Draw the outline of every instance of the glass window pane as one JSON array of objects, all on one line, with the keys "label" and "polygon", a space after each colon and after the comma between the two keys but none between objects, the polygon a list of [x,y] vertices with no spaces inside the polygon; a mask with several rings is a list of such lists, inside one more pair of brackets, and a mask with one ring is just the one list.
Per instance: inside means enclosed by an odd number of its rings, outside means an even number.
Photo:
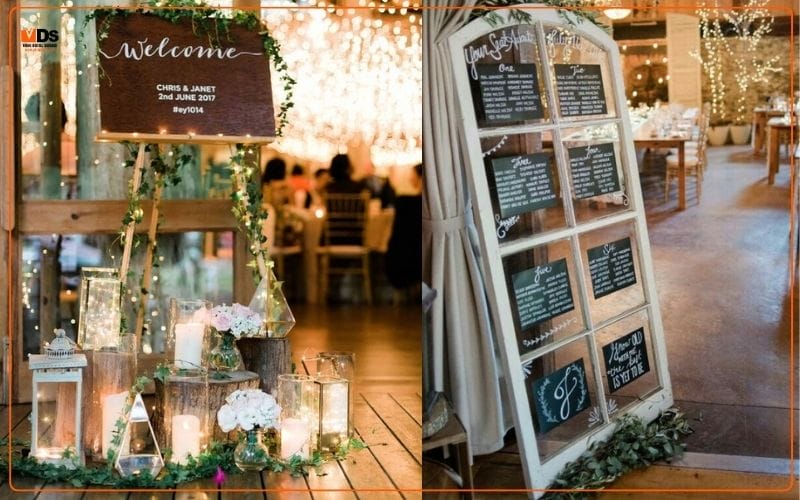
[{"label": "glass window pane", "polygon": [[555,242],[507,257],[504,262],[508,291],[511,304],[520,354],[526,353],[543,347],[552,342],[583,331],[585,327],[582,317],[575,267],[570,248],[569,240],[560,240]]}]

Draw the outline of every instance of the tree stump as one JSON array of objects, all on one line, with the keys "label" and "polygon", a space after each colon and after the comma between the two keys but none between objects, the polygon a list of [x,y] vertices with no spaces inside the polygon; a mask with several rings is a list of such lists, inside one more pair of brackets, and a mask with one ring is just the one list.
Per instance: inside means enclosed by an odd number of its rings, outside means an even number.
[{"label": "tree stump", "polygon": [[291,347],[287,338],[243,338],[238,340],[237,344],[242,356],[246,369],[258,374],[260,381],[261,390],[273,395],[277,388],[277,381],[278,375],[292,373]]},{"label": "tree stump", "polygon": [[[207,404],[205,394],[206,388],[203,377],[183,377],[169,376],[169,395],[166,394],[167,389],[161,380],[155,379],[155,394],[156,400],[153,421],[157,438],[163,448],[172,448],[171,431],[165,423],[172,415],[185,414],[197,414],[197,408],[206,408],[206,420],[208,427],[208,433],[210,440],[221,442],[233,438],[219,428],[216,419],[218,409],[225,404],[225,398],[231,393],[237,390],[252,389],[257,389],[259,385],[258,374],[246,371],[227,372],[229,378],[221,379],[208,378],[207,395]],[[205,444],[206,440],[201,439],[201,444]],[[170,404],[166,405],[168,398]]]}]

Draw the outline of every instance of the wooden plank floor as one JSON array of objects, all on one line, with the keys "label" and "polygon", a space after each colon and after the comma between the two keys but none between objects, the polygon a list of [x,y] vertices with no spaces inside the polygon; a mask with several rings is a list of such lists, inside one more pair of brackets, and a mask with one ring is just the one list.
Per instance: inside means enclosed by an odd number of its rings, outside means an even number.
[{"label": "wooden plank floor", "polygon": [[[267,495],[290,499],[344,499],[378,495],[382,498],[422,498],[418,490],[422,483],[421,433],[421,398],[420,394],[398,396],[382,393],[359,394],[356,404],[355,426],[357,435],[368,445],[367,449],[351,452],[346,460],[328,462],[318,470],[312,470],[307,477],[292,477],[287,473],[278,474],[270,472],[227,475],[224,487],[227,491],[221,494],[221,498],[252,499],[266,499]],[[68,484],[46,484],[41,480],[14,476],[13,483],[14,489],[29,489],[34,491],[17,493],[13,492],[4,476],[0,485],[0,498],[29,498],[39,500],[72,500],[97,498],[97,494],[81,491],[51,491],[59,488],[72,489]],[[175,492],[155,493],[136,492],[102,493],[104,499],[155,499],[198,500],[217,498],[216,487],[210,478],[180,485]],[[13,427],[11,435],[23,440],[30,437],[29,404],[11,406]],[[0,418],[8,418],[9,407],[1,407]]]}]

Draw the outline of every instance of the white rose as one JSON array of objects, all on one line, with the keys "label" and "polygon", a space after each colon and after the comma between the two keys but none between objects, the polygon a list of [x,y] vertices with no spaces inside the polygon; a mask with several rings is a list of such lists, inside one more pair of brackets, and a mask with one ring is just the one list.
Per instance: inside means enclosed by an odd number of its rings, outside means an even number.
[{"label": "white rose", "polygon": [[236,427],[237,423],[236,415],[232,408],[228,405],[224,405],[218,410],[217,417],[217,421],[220,428],[225,432],[229,432]]},{"label": "white rose", "polygon": [[257,413],[254,409],[250,408],[245,408],[239,413],[238,418],[239,425],[242,430],[247,431],[251,430],[258,425],[258,417]]}]

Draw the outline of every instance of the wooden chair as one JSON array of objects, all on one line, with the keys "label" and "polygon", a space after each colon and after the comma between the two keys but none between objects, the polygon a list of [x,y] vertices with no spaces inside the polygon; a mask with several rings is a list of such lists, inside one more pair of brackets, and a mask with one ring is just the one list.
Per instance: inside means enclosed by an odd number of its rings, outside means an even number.
[{"label": "wooden chair", "polygon": [[[365,244],[365,234],[368,215],[369,193],[365,192],[350,194],[328,193],[325,198],[326,213],[322,231],[322,244],[316,249],[319,260],[320,292],[322,301],[326,299],[330,275],[361,274],[366,304],[372,304],[372,297],[370,273],[369,249]],[[344,266],[342,262],[350,263],[355,260],[360,262],[360,267]]]},{"label": "wooden chair", "polygon": [[285,256],[301,254],[302,250],[301,245],[282,246],[280,241],[276,240],[276,229],[277,217],[275,208],[270,203],[265,203],[264,208],[268,215],[263,227],[263,233],[267,240],[268,253],[275,263],[275,272],[279,280],[285,279],[284,271],[285,269]]},{"label": "wooden chair", "polygon": [[[685,149],[684,159],[684,163],[687,176],[694,176],[696,180],[696,187],[697,199],[699,203],[701,192],[701,188],[706,161],[707,135],[709,124],[709,117],[708,113],[704,113],[700,118],[699,131],[696,150],[691,150]],[[671,183],[671,179],[679,177],[679,160],[677,152],[667,157],[666,162],[666,173],[664,201],[668,202]]]}]

